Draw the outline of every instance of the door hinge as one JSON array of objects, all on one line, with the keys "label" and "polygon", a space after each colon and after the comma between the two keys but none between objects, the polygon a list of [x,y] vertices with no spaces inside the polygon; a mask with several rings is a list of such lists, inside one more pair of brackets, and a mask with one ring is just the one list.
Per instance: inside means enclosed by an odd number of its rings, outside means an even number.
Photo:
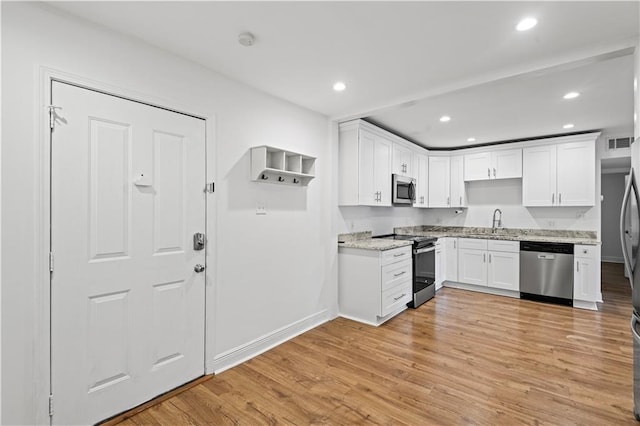
[{"label": "door hinge", "polygon": [[49,268],[50,272],[53,272],[54,270],[54,255],[51,251],[49,254]]},{"label": "door hinge", "polygon": [[207,183],[205,186],[204,192],[209,193],[214,193],[214,182],[210,182],[212,183]]},{"label": "door hinge", "polygon": [[61,109],[63,108],[57,106],[51,105],[47,105],[46,108],[48,108],[49,114],[49,126],[51,130],[54,130],[55,124],[56,113],[55,112],[56,109]]},{"label": "door hinge", "polygon": [[49,396],[49,415],[50,417],[53,416],[54,412],[53,400],[53,396],[51,393]]}]

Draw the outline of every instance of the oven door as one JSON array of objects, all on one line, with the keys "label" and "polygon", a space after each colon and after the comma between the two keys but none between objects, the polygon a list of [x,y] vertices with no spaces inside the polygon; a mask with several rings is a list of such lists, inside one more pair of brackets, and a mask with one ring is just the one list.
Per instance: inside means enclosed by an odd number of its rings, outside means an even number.
[{"label": "oven door", "polygon": [[435,296],[435,245],[429,245],[429,246],[414,250],[414,254],[413,258],[414,264],[413,300],[410,306],[416,308],[428,300]]}]

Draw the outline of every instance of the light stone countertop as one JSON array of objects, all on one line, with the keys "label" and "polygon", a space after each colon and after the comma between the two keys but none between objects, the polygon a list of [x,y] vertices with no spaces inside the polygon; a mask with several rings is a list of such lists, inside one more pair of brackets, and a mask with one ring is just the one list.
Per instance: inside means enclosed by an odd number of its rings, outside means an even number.
[{"label": "light stone countertop", "polygon": [[412,246],[412,241],[402,240],[396,240],[384,238],[372,238],[372,233],[370,232],[362,232],[346,234],[339,234],[338,239],[339,247],[343,247],[382,251],[408,246]]},{"label": "light stone countertop", "polygon": [[[602,243],[597,240],[595,231],[546,230],[536,229],[499,229],[493,234],[490,228],[468,227],[422,226],[413,227],[400,227],[393,230],[395,234],[425,236],[437,238],[450,237],[485,239],[517,241],[552,242],[588,245],[598,245]],[[338,235],[338,247],[344,247],[383,251],[412,245],[412,241],[381,238],[372,238],[372,233],[368,231],[354,233],[342,234]]]},{"label": "light stone countertop", "polygon": [[496,233],[492,233],[490,228],[464,227],[426,226],[417,226],[415,227],[404,227],[394,228],[394,233],[398,234],[407,235],[427,236],[436,238],[451,237],[485,239],[516,241],[549,242],[589,245],[598,245],[602,243],[597,239],[594,231],[547,230],[537,229],[498,229]]}]

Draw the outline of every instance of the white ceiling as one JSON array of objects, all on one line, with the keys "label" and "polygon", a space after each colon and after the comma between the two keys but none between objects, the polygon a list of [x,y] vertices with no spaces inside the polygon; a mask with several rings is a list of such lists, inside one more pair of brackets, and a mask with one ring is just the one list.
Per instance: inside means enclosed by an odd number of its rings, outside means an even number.
[{"label": "white ceiling", "polygon": [[[632,128],[633,100],[632,84],[633,72],[629,48],[638,40],[639,2],[367,2],[316,2],[304,1],[272,2],[51,2],[52,6],[142,40],[286,100],[337,119],[368,117],[419,143],[434,147],[466,146],[466,137],[475,136],[478,143],[567,132],[560,127],[567,122],[575,123],[574,131],[597,129],[625,132]],[[540,23],[529,32],[515,32],[515,25],[524,16],[535,16]],[[238,35],[248,30],[257,36],[253,47],[239,45]],[[584,95],[570,103],[560,97],[569,90],[580,90]],[[339,79],[348,85],[343,93],[334,92],[331,85]],[[445,112],[454,118],[444,127],[436,119]]]}]

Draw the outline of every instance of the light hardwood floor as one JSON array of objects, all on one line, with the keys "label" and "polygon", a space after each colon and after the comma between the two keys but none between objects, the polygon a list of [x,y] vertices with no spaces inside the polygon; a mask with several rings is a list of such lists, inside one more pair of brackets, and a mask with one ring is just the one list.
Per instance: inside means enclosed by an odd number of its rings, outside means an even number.
[{"label": "light hardwood floor", "polygon": [[541,425],[599,425],[636,424],[632,411],[632,340],[629,324],[631,311],[629,287],[622,274],[622,265],[603,264],[604,304],[595,312],[446,288],[439,291],[436,298],[415,310],[409,310],[377,328],[339,318],[323,325],[138,414],[124,421],[120,425],[218,425],[305,424],[512,425],[522,424]]}]

